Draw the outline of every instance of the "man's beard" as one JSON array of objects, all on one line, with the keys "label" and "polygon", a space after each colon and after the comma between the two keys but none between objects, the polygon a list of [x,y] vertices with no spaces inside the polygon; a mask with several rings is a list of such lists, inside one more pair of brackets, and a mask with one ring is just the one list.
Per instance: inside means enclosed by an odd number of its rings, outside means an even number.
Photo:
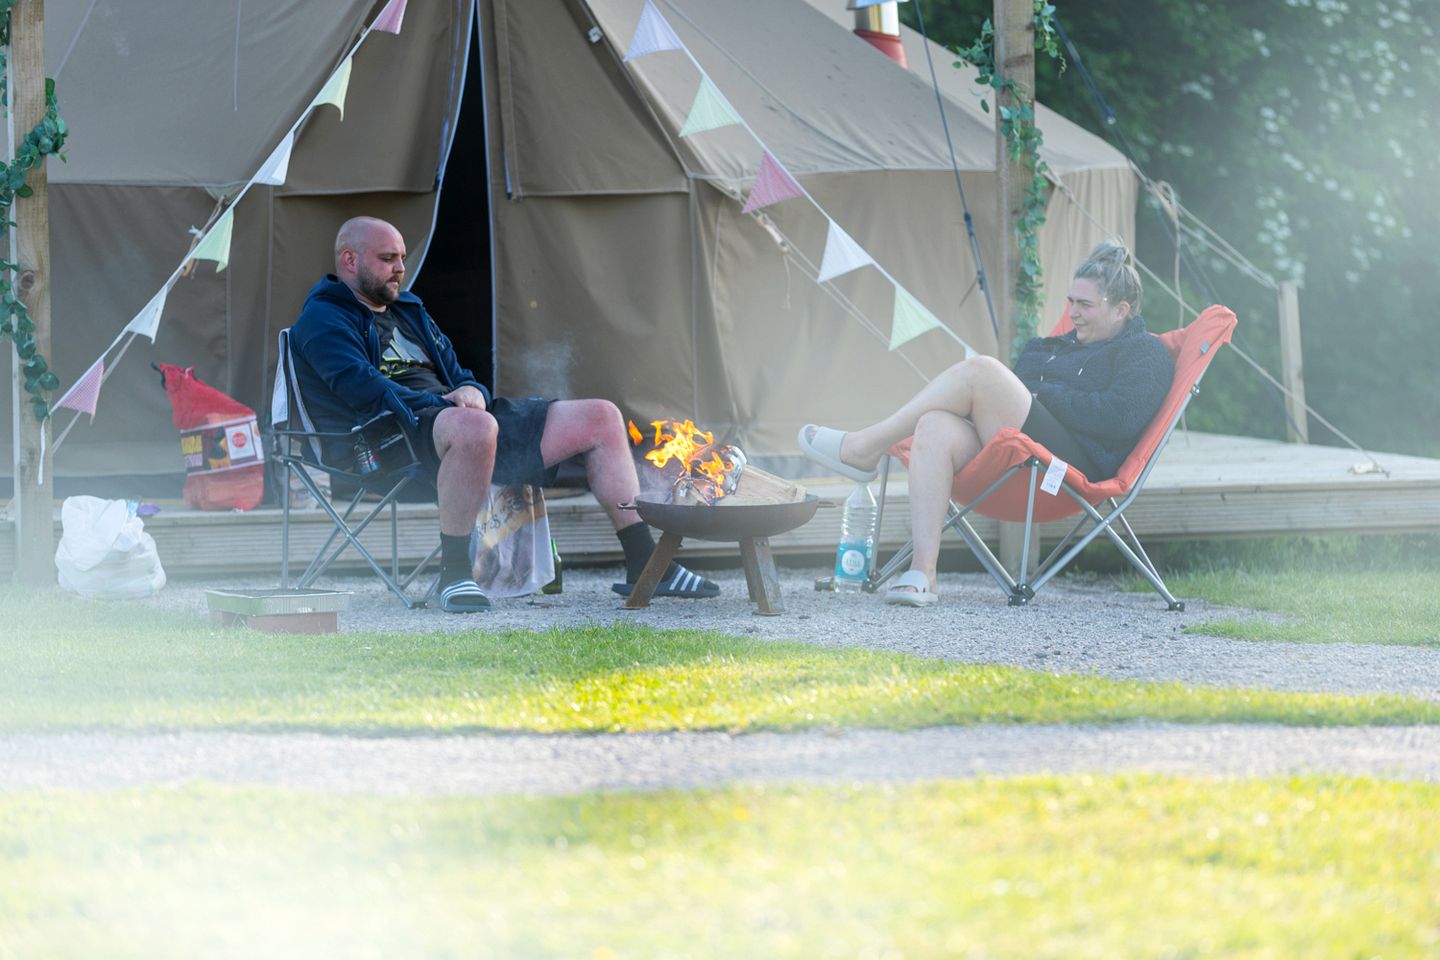
[{"label": "man's beard", "polygon": [[392,304],[397,300],[398,294],[389,290],[388,283],[392,276],[388,274],[382,277],[375,275],[364,275],[359,278],[360,291],[366,298],[375,303],[386,305]]}]

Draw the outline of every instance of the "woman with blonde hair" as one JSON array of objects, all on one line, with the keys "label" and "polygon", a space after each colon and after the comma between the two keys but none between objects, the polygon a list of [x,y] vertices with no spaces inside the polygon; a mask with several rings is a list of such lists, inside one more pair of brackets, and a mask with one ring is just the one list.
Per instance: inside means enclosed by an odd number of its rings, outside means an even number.
[{"label": "woman with blonde hair", "polygon": [[910,570],[899,577],[885,595],[886,603],[924,607],[935,603],[936,563],[953,478],[1001,428],[1016,427],[1093,481],[1113,476],[1163,403],[1173,377],[1173,359],[1159,339],[1147,332],[1140,311],[1143,289],[1125,244],[1113,240],[1100,243],[1076,270],[1067,297],[1073,330],[1059,337],[1036,337],[1026,344],[1012,370],[994,358],[976,355],[958,363],[939,375],[891,415],[863,429],[849,433],[809,424],[799,432],[800,449],[813,461],[859,482],[873,480],[880,458],[898,441],[913,436],[908,478],[914,552]]}]

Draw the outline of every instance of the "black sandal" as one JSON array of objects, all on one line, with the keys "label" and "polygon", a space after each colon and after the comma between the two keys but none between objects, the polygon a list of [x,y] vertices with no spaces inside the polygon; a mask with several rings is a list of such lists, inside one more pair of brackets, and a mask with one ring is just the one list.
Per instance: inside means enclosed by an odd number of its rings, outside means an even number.
[{"label": "black sandal", "polygon": [[[652,596],[659,597],[671,597],[685,599],[696,599],[711,598],[719,595],[720,591],[719,585],[694,573],[677,563],[672,562],[670,569],[657,586]],[[612,584],[612,591],[620,596],[629,597],[635,584],[626,582]]]},{"label": "black sandal", "polygon": [[491,602],[480,590],[474,579],[460,579],[451,582],[439,590],[438,596],[440,609],[446,612],[460,613],[488,612],[491,608]]}]

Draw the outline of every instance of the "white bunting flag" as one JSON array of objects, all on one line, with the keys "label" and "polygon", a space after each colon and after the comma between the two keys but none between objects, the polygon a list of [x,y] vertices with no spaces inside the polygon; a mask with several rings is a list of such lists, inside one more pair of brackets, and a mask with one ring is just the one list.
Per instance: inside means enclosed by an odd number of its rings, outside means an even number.
[{"label": "white bunting flag", "polygon": [[288,175],[288,169],[294,145],[294,132],[290,131],[275,149],[257,174],[254,181],[257,184],[278,186],[284,184]]},{"label": "white bunting flag", "polygon": [[233,225],[232,210],[227,209],[217,222],[213,225],[190,255],[191,260],[213,260],[217,265],[217,273],[226,270],[230,253]]},{"label": "white bunting flag", "polygon": [[394,34],[400,34],[406,7],[406,0],[391,0],[372,24],[372,30]]},{"label": "white bunting flag", "polygon": [[161,288],[124,329],[128,332],[145,336],[154,342],[162,316],[169,287],[168,284]]},{"label": "white bunting flag", "polygon": [[93,418],[96,412],[99,392],[104,378],[105,367],[103,354],[54,405],[57,408],[66,408],[89,414]]},{"label": "white bunting flag", "polygon": [[678,133],[681,138],[731,125],[740,124],[741,119],[708,76],[702,76],[702,80],[684,125]]},{"label": "white bunting flag", "polygon": [[314,100],[311,105],[312,110],[329,103],[337,107],[343,122],[345,100],[347,95],[352,66],[352,57],[347,57],[331,76]]},{"label": "white bunting flag", "polygon": [[840,227],[833,220],[829,220],[827,239],[817,282],[824,282],[864,266],[875,263],[873,258],[862,248]]},{"label": "white bunting flag", "polygon": [[937,318],[907,291],[897,285],[893,312],[891,336],[889,347],[892,351],[923,333],[941,326]]},{"label": "white bunting flag", "polygon": [[651,2],[647,0],[624,60],[626,62],[649,54],[663,51],[684,49],[683,45],[668,23]]}]

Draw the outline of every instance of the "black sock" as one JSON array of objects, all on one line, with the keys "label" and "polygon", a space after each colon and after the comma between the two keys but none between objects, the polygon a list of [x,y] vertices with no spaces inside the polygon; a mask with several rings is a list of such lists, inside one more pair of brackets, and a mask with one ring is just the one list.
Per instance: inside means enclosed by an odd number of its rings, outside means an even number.
[{"label": "black sock", "polygon": [[630,583],[637,582],[641,573],[653,553],[655,546],[654,535],[647,523],[641,522],[617,530],[616,534],[624,553],[626,565],[626,580]]},{"label": "black sock", "polygon": [[472,572],[469,548],[471,535],[447,535],[441,532],[441,558],[442,562],[441,577],[442,584],[448,584],[456,580],[472,578]]}]

